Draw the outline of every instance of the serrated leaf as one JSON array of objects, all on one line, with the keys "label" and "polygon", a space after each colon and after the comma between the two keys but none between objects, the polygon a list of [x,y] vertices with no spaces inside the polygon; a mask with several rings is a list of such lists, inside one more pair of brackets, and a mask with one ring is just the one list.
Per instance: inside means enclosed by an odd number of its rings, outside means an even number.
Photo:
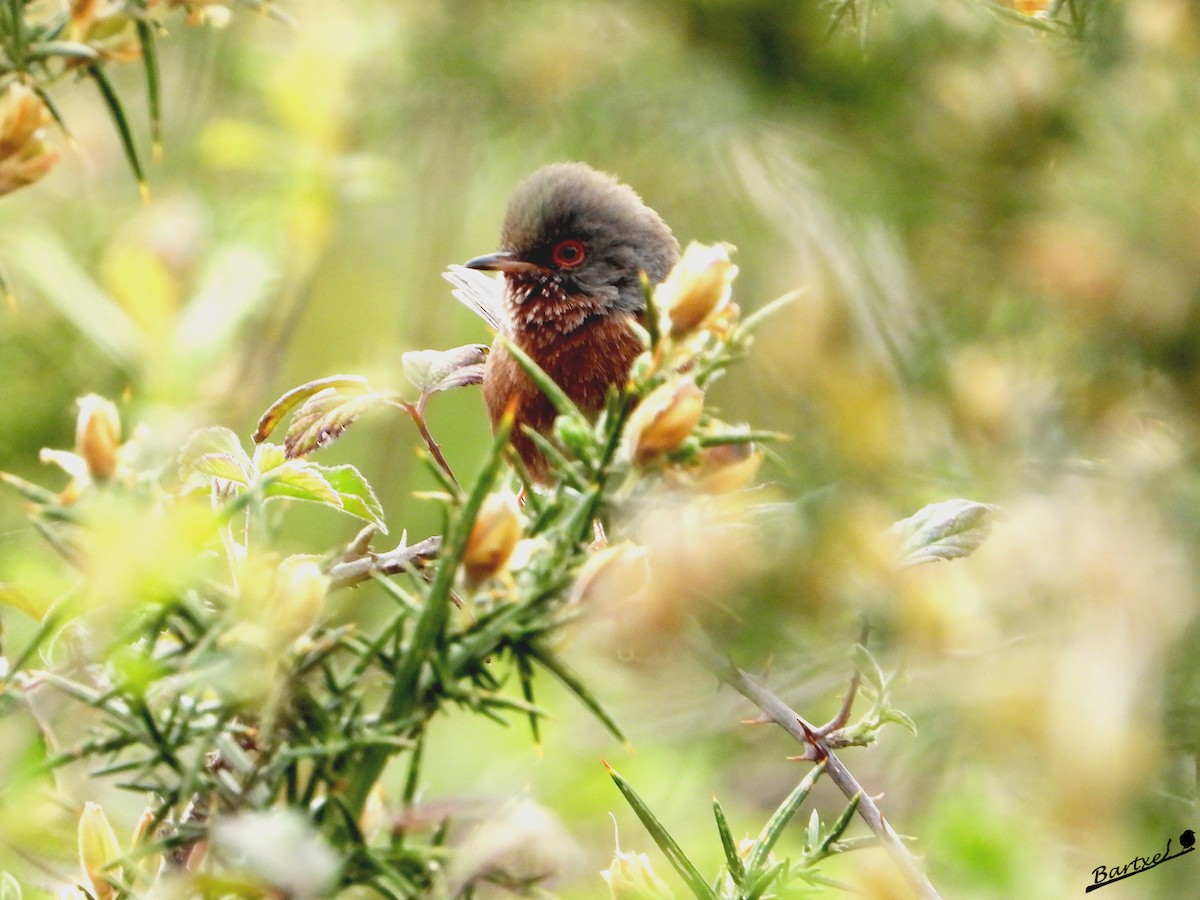
[{"label": "serrated leaf", "polygon": [[360,472],[352,465],[344,465],[333,467],[327,467],[313,464],[339,496],[342,502],[342,508],[345,512],[375,524],[381,533],[386,534],[387,530],[384,521],[382,508],[370,484]]},{"label": "serrated leaf", "polygon": [[258,444],[255,448],[253,460],[253,469],[260,476],[285,464],[288,460],[283,447],[267,442]]},{"label": "serrated leaf", "polygon": [[928,505],[913,515],[894,524],[891,531],[902,538],[898,564],[902,569],[927,563],[966,557],[976,550],[990,534],[994,518],[999,512],[999,508],[993,505],[962,499],[954,499]]},{"label": "serrated leaf", "polygon": [[232,457],[243,471],[250,472],[251,459],[243,449],[236,434],[228,428],[214,426],[204,428],[192,433],[185,442],[179,453],[178,462],[180,477],[186,482],[196,470],[196,462],[204,456],[221,455]]},{"label": "serrated leaf", "polygon": [[201,456],[194,461],[191,467],[194,472],[198,474],[234,482],[249,486],[249,475],[232,455],[226,454],[209,453]]},{"label": "serrated leaf", "polygon": [[359,393],[369,393],[370,389],[366,379],[360,376],[348,375],[335,375],[305,383],[285,393],[266,410],[258,422],[253,438],[255,443],[262,443],[291,412],[317,393],[329,389],[334,389],[344,394]]},{"label": "serrated leaf", "polygon": [[482,365],[487,355],[487,346],[479,344],[471,344],[443,351],[425,350],[407,352],[402,355],[404,374],[424,395],[481,382],[483,372]]},{"label": "serrated leaf", "polygon": [[313,465],[293,460],[275,468],[263,479],[263,495],[268,498],[279,498],[283,497],[318,502],[338,508],[342,508],[342,502],[339,494]]},{"label": "serrated leaf", "polygon": [[284,442],[285,453],[290,459],[300,458],[335,441],[355,419],[370,407],[385,402],[382,396],[375,393],[347,395],[333,388],[327,388],[308,398],[299,409],[287,431]]}]

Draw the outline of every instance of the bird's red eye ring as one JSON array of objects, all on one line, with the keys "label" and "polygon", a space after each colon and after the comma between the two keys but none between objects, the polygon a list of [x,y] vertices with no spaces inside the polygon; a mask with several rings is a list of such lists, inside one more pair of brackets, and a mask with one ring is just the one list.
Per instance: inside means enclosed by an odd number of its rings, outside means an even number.
[{"label": "bird's red eye ring", "polygon": [[552,259],[555,264],[562,268],[568,269],[576,267],[586,259],[586,250],[584,245],[581,241],[573,239],[567,239],[556,244],[552,251]]}]

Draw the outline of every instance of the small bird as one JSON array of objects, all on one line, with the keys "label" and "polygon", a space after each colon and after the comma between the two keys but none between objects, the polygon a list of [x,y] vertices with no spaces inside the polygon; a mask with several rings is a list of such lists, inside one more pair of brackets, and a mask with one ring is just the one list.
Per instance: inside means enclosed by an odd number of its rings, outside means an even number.
[{"label": "small bird", "polygon": [[[520,183],[511,196],[501,231],[499,251],[472,259],[447,273],[458,297],[537,362],[586,415],[601,411],[609,387],[625,382],[632,362],[644,349],[629,324],[644,319],[643,271],[653,285],[661,282],[680,257],[679,245],[670,228],[631,188],[583,163],[561,163],[541,167]],[[525,426],[545,434],[551,430],[556,414],[554,407],[498,340],[488,356],[483,376],[483,393],[493,428],[510,407],[515,415],[511,443],[536,481],[545,482],[550,474],[547,460],[521,428]],[[503,291],[498,299],[474,274],[468,270],[503,272]]]}]

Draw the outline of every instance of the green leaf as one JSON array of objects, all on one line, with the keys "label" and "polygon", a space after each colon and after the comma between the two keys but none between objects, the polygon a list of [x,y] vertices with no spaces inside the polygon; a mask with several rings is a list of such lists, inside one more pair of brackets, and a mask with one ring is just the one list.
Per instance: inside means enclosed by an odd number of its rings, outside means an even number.
[{"label": "green leaf", "polygon": [[99,63],[93,63],[87,67],[87,72],[97,85],[116,127],[129,164],[145,198],[147,189],[145,176],[126,114],[119,98]]},{"label": "green leaf", "polygon": [[228,428],[213,426],[197,430],[188,437],[179,453],[179,471],[181,479],[186,481],[191,474],[196,471],[196,464],[202,457],[215,455],[232,457],[241,469],[247,473],[251,471],[251,460],[248,454],[244,451],[236,434]]},{"label": "green leaf", "polygon": [[253,441],[258,444],[265,440],[289,414],[311,397],[325,389],[332,388],[344,393],[369,393],[370,389],[366,379],[359,376],[349,375],[336,375],[305,383],[287,392],[274,402],[264,413],[260,419],[253,435]]},{"label": "green leaf", "polygon": [[903,540],[898,565],[905,568],[932,562],[966,557],[976,550],[990,534],[994,520],[1000,509],[993,505],[962,499],[953,499],[928,505],[912,516],[894,524],[891,530]]},{"label": "green leaf", "polygon": [[829,855],[831,845],[844,833],[859,805],[861,800],[861,793],[856,793],[839,816],[823,839],[816,848],[819,858]]},{"label": "green leaf", "polygon": [[43,506],[53,506],[58,505],[59,501],[58,495],[47,489],[19,477],[6,472],[0,472],[0,482],[14,489],[27,500]]},{"label": "green leaf", "polygon": [[756,839],[745,867],[749,877],[756,877],[785,828],[811,791],[813,787],[825,770],[825,762],[822,761],[811,770],[774,812]]},{"label": "green leaf", "polygon": [[290,461],[271,470],[262,480],[263,495],[268,498],[287,498],[318,502],[341,509],[342,504],[339,494],[314,466],[298,461]]},{"label": "green leaf", "polygon": [[781,860],[769,866],[755,877],[749,886],[745,894],[746,900],[759,900],[782,873],[786,865],[786,861]]},{"label": "green leaf", "polygon": [[698,898],[716,900],[717,895],[707,883],[682,849],[628,782],[607,763],[604,764],[612,779],[653,839],[692,892]]},{"label": "green leaf", "polygon": [[881,668],[872,655],[862,643],[856,643],[850,651],[851,659],[856,669],[867,684],[878,692],[882,692],[887,680]]},{"label": "green leaf", "polygon": [[883,714],[883,721],[896,723],[914,736],[918,736],[918,728],[914,720],[908,715],[901,710],[889,707]]},{"label": "green leaf", "polygon": [[407,379],[425,395],[482,381],[484,363],[487,353],[487,346],[480,344],[471,344],[443,351],[425,350],[406,352],[401,356],[404,372]]},{"label": "green leaf", "polygon": [[284,442],[285,453],[290,458],[299,458],[324,447],[336,440],[362,413],[371,407],[387,402],[383,396],[373,393],[348,395],[332,388],[327,388],[306,400],[295,415],[287,431]]},{"label": "green leaf", "polygon": [[537,643],[533,643],[529,648],[530,655],[575,695],[617,739],[623,742],[627,740],[616,722],[580,677],[553,652]]},{"label": "green leaf", "polygon": [[79,60],[94,63],[100,60],[100,54],[94,49],[86,44],[70,41],[44,41],[32,46],[29,51],[28,58],[32,60],[39,60],[57,57],[64,59]]},{"label": "green leaf", "polygon": [[285,464],[288,460],[283,447],[272,443],[267,442],[256,445],[254,453],[253,462],[253,470],[261,476]]},{"label": "green leaf", "polygon": [[234,456],[226,454],[209,453],[197,458],[191,466],[192,470],[198,474],[234,482],[247,486],[249,485],[249,475]]},{"label": "green leaf", "polygon": [[730,829],[723,809],[720,803],[714,798],[713,805],[714,815],[725,855],[727,867],[735,885],[741,886],[745,877],[745,869],[735,840]]},{"label": "green leaf", "polygon": [[384,521],[382,507],[371,486],[362,474],[353,465],[343,465],[331,467],[312,464],[338,494],[341,500],[343,511],[376,525],[381,533],[386,534],[387,530]]},{"label": "green leaf", "polygon": [[136,27],[141,48],[147,86],[147,97],[150,121],[152,144],[152,155],[157,156],[161,151],[161,102],[160,77],[155,37],[151,24],[143,19],[137,19]]}]

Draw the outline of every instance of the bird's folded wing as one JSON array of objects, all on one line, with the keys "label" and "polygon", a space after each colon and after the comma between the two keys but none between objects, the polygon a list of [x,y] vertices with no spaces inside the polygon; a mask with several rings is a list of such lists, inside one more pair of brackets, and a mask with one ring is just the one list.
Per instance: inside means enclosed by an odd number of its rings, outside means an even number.
[{"label": "bird's folded wing", "polygon": [[460,265],[451,265],[442,276],[454,286],[452,293],[455,298],[483,319],[496,330],[503,330],[505,318],[503,307],[503,287],[499,280],[478,270],[470,269]]}]

